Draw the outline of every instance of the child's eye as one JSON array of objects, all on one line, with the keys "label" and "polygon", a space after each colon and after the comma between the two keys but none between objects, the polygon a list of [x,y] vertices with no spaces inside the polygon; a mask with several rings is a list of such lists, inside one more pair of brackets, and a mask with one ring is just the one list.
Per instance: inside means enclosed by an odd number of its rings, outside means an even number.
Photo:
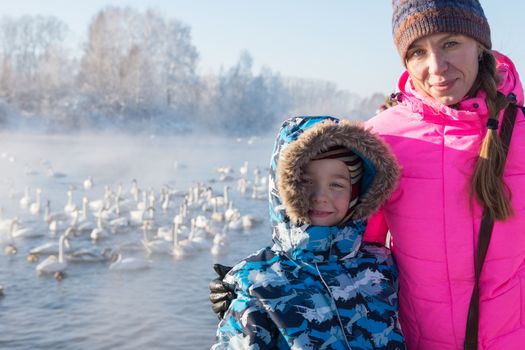
[{"label": "child's eye", "polygon": [[342,184],[338,183],[333,183],[330,185],[334,188],[339,189],[345,188],[346,187]]}]

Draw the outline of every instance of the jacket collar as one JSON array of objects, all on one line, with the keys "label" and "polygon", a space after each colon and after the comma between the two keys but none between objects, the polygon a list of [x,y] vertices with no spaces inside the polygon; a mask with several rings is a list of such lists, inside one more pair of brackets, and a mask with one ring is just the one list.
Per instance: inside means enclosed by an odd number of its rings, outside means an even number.
[{"label": "jacket collar", "polygon": [[435,100],[430,97],[424,96],[417,92],[414,87],[411,78],[406,70],[399,80],[398,87],[402,94],[402,103],[408,106],[412,112],[417,113],[421,119],[425,119],[437,123],[445,123],[448,121],[453,121],[472,122],[479,123],[481,119],[486,119],[488,116],[488,109],[485,100],[486,94],[481,90],[476,97],[463,99],[459,104],[459,108],[452,108]]},{"label": "jacket collar", "polygon": [[283,223],[275,227],[273,238],[274,245],[272,249],[285,254],[294,260],[311,263],[331,262],[354,257],[361,246],[362,237],[365,229],[365,221],[350,221],[345,227],[329,226],[311,226],[305,225],[300,227],[292,226],[288,226]]}]

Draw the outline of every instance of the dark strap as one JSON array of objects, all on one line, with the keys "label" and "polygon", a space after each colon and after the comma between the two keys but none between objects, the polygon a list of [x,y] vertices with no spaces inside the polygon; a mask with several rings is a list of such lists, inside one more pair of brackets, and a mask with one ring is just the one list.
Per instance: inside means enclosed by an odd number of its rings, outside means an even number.
[{"label": "dark strap", "polygon": [[[491,237],[494,224],[493,218],[491,218],[486,209],[484,209],[479,231],[477,251],[475,257],[475,282],[470,302],[468,314],[464,348],[466,350],[478,350],[479,296],[479,280]],[[517,113],[517,106],[513,103],[508,105],[505,111],[500,132],[500,136],[506,155],[508,151]]]}]

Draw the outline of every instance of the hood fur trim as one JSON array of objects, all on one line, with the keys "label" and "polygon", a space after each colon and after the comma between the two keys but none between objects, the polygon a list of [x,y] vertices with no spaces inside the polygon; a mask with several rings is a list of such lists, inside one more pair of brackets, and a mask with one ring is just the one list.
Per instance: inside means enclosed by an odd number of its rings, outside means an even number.
[{"label": "hood fur trim", "polygon": [[301,184],[305,165],[318,154],[334,146],[343,146],[353,151],[369,162],[375,169],[375,175],[367,191],[360,195],[360,200],[350,218],[351,220],[366,219],[381,207],[397,186],[400,174],[400,168],[388,145],[381,139],[370,131],[364,128],[363,124],[355,121],[342,120],[338,123],[327,120],[312,127],[300,135],[297,140],[292,142],[284,149],[279,157],[277,183],[279,194],[286,209],[286,214],[295,225],[309,224],[307,195],[305,189]]}]

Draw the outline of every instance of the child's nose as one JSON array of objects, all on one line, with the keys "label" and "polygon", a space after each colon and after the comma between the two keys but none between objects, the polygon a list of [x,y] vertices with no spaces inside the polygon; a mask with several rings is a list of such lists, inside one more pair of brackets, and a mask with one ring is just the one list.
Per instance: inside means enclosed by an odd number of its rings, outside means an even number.
[{"label": "child's nose", "polygon": [[317,202],[321,201],[325,201],[327,198],[325,189],[321,188],[323,187],[318,186],[312,191],[312,195],[311,196],[312,200]]}]

